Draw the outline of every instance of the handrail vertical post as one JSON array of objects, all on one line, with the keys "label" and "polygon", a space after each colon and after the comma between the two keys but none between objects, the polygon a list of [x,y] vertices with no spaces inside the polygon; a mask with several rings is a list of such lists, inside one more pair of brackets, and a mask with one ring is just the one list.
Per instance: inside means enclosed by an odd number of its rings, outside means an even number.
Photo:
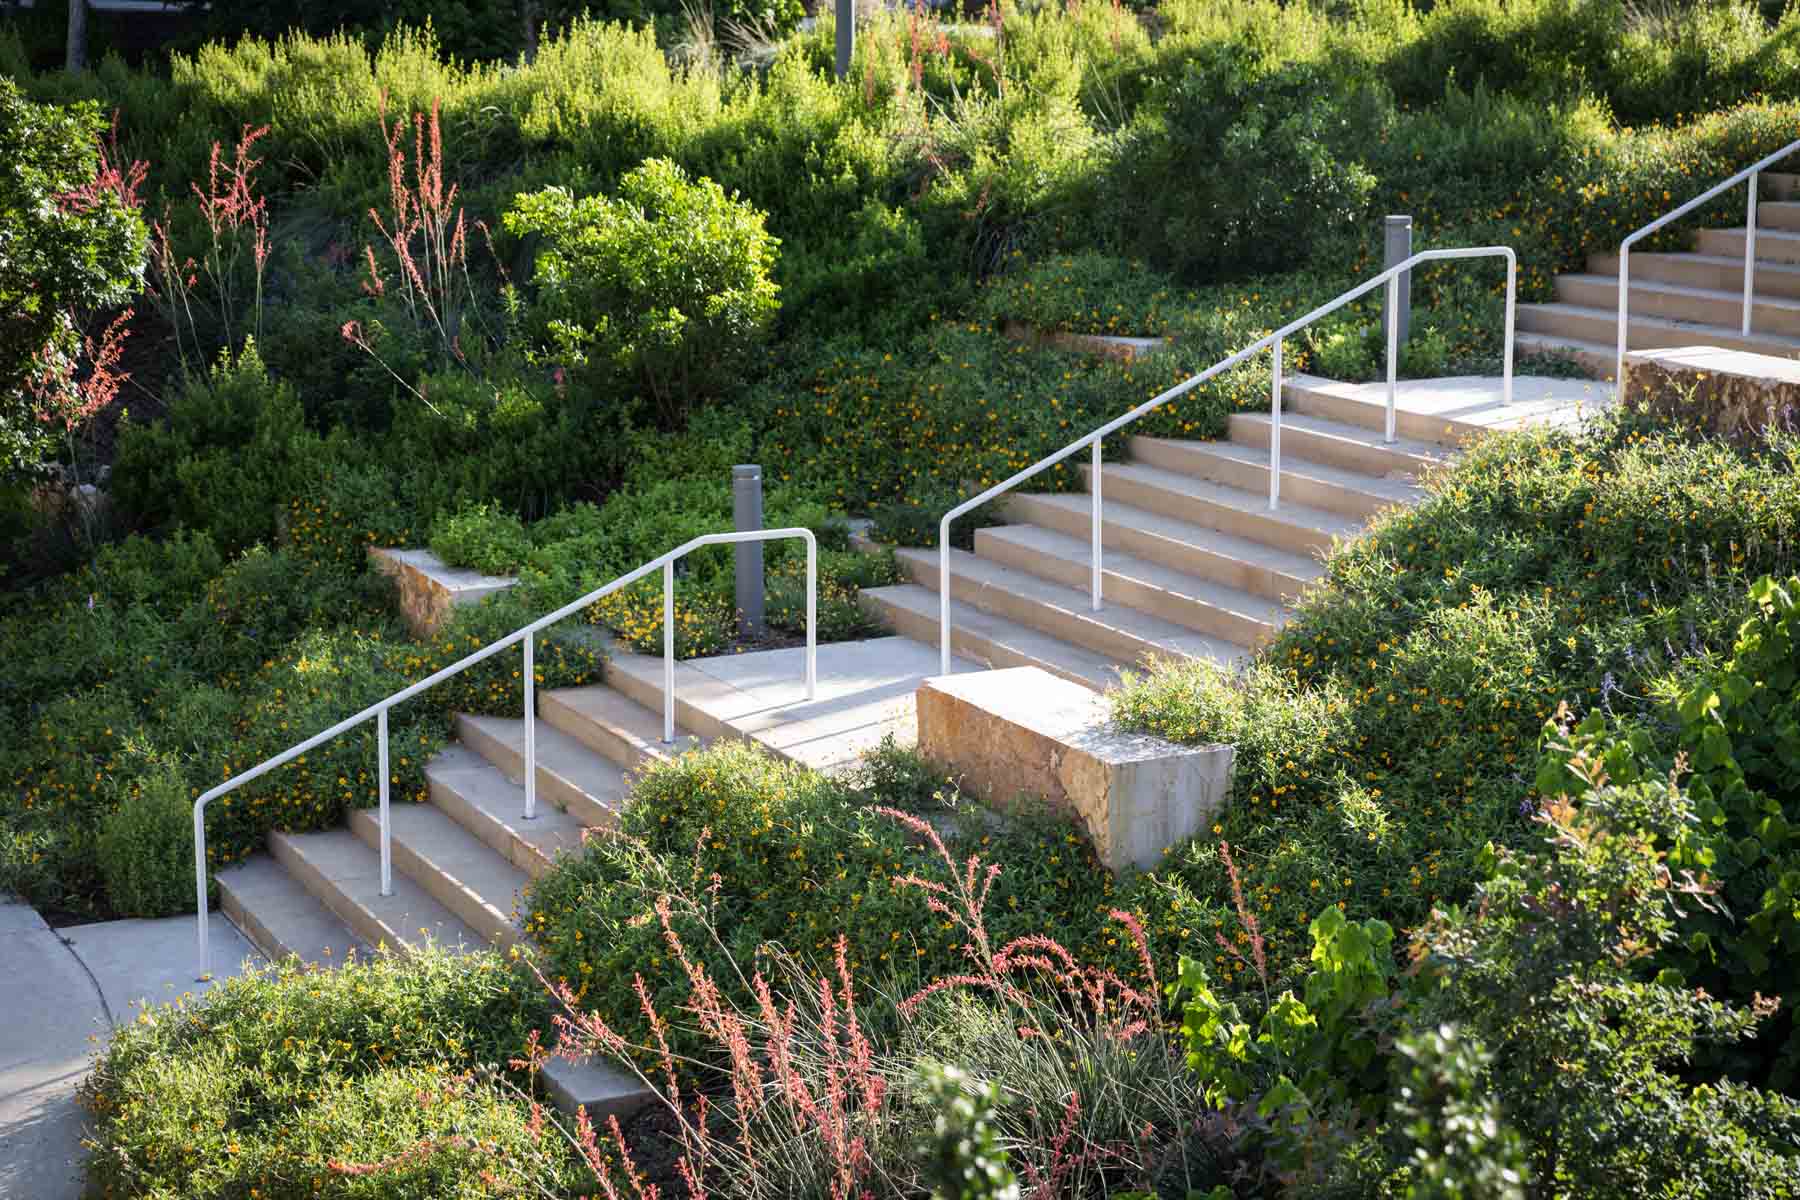
[{"label": "handrail vertical post", "polygon": [[664,604],[664,721],[663,744],[674,744],[675,643],[674,626],[675,607],[674,602],[674,562],[672,558],[664,564],[663,580]]},{"label": "handrail vertical post", "polygon": [[1759,173],[1752,173],[1748,181],[1747,221],[1746,227],[1743,306],[1741,328],[1742,335],[1748,337],[1751,329],[1757,229],[1757,213]]},{"label": "handrail vertical post", "polygon": [[1278,338],[1273,342],[1272,359],[1270,454],[1270,493],[1269,506],[1271,510],[1278,509],[1280,477],[1280,442],[1281,426],[1283,342]]},{"label": "handrail vertical post", "polygon": [[391,871],[390,775],[389,760],[388,709],[383,707],[377,715],[379,783],[380,861],[380,895],[386,898],[393,895]]},{"label": "handrail vertical post", "polygon": [[951,674],[951,624],[950,611],[952,603],[949,558],[951,517],[947,514],[940,522],[939,543],[940,556],[939,573],[940,617],[940,675]]},{"label": "handrail vertical post", "polygon": [[1092,444],[1092,460],[1090,480],[1092,542],[1091,553],[1091,610],[1098,613],[1103,607],[1102,590],[1102,439],[1096,439]]},{"label": "handrail vertical post", "polygon": [[[1396,441],[1397,378],[1398,362],[1398,336],[1399,322],[1397,317],[1387,322],[1386,339],[1386,386],[1385,442],[1392,444]],[[1395,273],[1388,281],[1388,310],[1392,315],[1399,312],[1399,274]]]},{"label": "handrail vertical post", "polygon": [[808,701],[816,700],[817,674],[816,598],[817,594],[817,551],[816,540],[809,537],[806,541],[807,563],[807,640],[805,670],[806,697]]},{"label": "handrail vertical post", "polygon": [[523,642],[523,721],[525,806],[524,820],[536,819],[537,769],[535,727],[535,633],[528,633]]},{"label": "handrail vertical post", "polygon": [[1622,399],[1624,394],[1624,373],[1623,362],[1627,346],[1630,239],[1621,244],[1619,259],[1619,291],[1617,329],[1617,344],[1614,381],[1615,399]]},{"label": "handrail vertical post", "polygon": [[1514,356],[1517,261],[1516,256],[1509,254],[1507,258],[1507,278],[1505,308],[1505,323],[1503,347],[1503,404],[1510,409],[1513,396]]},{"label": "handrail vertical post", "polygon": [[196,981],[204,981],[209,977],[208,914],[208,875],[205,858],[204,817],[204,802],[197,801],[194,807],[193,818],[195,838],[195,865],[198,921],[197,934],[198,967]]}]

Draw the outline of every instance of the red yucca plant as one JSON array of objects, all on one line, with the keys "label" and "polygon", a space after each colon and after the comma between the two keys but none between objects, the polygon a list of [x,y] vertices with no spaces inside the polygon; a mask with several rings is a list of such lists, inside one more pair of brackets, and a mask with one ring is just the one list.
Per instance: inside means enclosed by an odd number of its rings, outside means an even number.
[{"label": "red yucca plant", "polygon": [[267,198],[256,191],[255,172],[263,160],[253,156],[254,145],[269,132],[269,127],[245,124],[230,159],[226,159],[220,142],[213,142],[204,188],[198,180],[189,184],[208,232],[208,242],[198,261],[191,255],[183,256],[174,247],[172,211],[166,207],[162,218],[152,223],[150,265],[152,284],[146,289],[176,332],[178,353],[187,365],[187,345],[191,343],[197,363],[204,365],[210,355],[201,341],[196,309],[200,280],[203,275],[213,293],[210,308],[226,347],[234,351],[245,336],[260,335],[265,274],[270,251]]}]

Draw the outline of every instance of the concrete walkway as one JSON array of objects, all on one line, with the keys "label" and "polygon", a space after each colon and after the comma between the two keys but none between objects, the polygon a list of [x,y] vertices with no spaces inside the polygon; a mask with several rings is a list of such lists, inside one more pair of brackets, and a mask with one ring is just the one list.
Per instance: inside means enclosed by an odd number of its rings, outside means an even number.
[{"label": "concrete walkway", "polygon": [[[192,981],[195,918],[114,921],[52,930],[35,910],[21,903],[0,900],[0,1197],[40,1200],[74,1200],[83,1194],[82,1174],[84,1117],[75,1094],[103,1037],[115,1026],[131,1020],[142,1004],[168,1001],[209,986]],[[258,960],[251,945],[216,913],[210,931],[219,967]]]}]

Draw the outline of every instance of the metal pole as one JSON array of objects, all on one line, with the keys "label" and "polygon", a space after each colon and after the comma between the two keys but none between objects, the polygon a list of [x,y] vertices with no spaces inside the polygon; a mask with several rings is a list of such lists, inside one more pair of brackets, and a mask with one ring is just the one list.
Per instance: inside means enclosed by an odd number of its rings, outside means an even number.
[{"label": "metal pole", "polygon": [[198,922],[197,933],[198,969],[195,981],[203,982],[209,979],[208,914],[208,874],[205,860],[204,819],[204,808],[198,801],[194,808],[193,822],[194,826],[195,862]]},{"label": "metal pole", "polygon": [[1513,394],[1516,289],[1517,259],[1510,255],[1507,259],[1507,286],[1505,310],[1505,323],[1503,353],[1503,404],[1509,408],[1512,402]]},{"label": "metal pole", "polygon": [[675,641],[674,634],[674,560],[664,563],[664,690],[665,694],[663,744],[674,744]]},{"label": "metal pole", "polygon": [[[1397,376],[1398,360],[1398,322],[1390,321],[1387,327],[1386,364],[1387,395],[1385,425],[1385,441],[1390,444],[1396,441]],[[1387,293],[1388,311],[1394,311],[1399,303],[1399,275],[1389,278]]]},{"label": "metal pole", "polygon": [[527,634],[523,643],[524,698],[524,779],[525,797],[524,820],[535,819],[537,781],[535,735],[535,658],[534,647],[535,633]]},{"label": "metal pole", "polygon": [[[735,595],[742,634],[747,637],[760,637],[765,629],[765,583],[763,542],[746,540],[734,546]],[[732,467],[732,482],[734,529],[739,532],[760,531],[764,524],[762,476],[760,465],[740,464]]]},{"label": "metal pole", "polygon": [[1102,587],[1102,439],[1096,439],[1092,444],[1092,466],[1090,478],[1092,540],[1091,561],[1091,610],[1098,613],[1103,608]]},{"label": "metal pole", "polygon": [[1617,347],[1614,382],[1616,400],[1623,400],[1625,392],[1624,358],[1628,342],[1629,242],[1621,243],[1619,259],[1619,291],[1617,333]]},{"label": "metal pole", "polygon": [[816,540],[809,537],[806,541],[807,563],[807,642],[805,670],[806,697],[808,701],[816,700],[816,686],[817,678],[816,659],[817,649],[816,626],[817,557]]},{"label": "metal pole", "polygon": [[1273,344],[1271,399],[1270,460],[1270,510],[1278,509],[1279,493],[1281,409],[1282,395],[1282,339],[1277,339]]},{"label": "metal pole", "polygon": [[386,898],[393,895],[391,875],[391,845],[388,716],[388,710],[384,708],[377,715],[378,741],[380,842],[380,895]]},{"label": "metal pole", "polygon": [[854,51],[855,17],[855,0],[836,0],[836,40],[835,73],[837,79],[841,80],[847,77]]},{"label": "metal pole", "polygon": [[[1399,288],[1390,287],[1384,313],[1384,323],[1387,327],[1390,345],[1397,339],[1403,345],[1410,337],[1410,270],[1399,275]],[[1384,269],[1391,268],[1411,257],[1413,253],[1413,218],[1409,215],[1388,215],[1384,221]]]},{"label": "metal pole", "polygon": [[940,675],[951,674],[951,622],[950,617],[951,595],[949,556],[950,544],[950,520],[948,513],[940,523],[940,563],[939,576],[940,612]]},{"label": "metal pole", "polygon": [[1742,335],[1747,337],[1751,330],[1756,245],[1758,192],[1759,173],[1753,173],[1748,180],[1748,196],[1744,272],[1744,292],[1741,331]]}]

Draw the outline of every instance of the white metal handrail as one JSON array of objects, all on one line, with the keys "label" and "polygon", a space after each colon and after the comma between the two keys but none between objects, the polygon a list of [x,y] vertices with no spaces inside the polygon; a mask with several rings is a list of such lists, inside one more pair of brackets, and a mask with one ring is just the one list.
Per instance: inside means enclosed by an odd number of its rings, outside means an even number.
[{"label": "white metal handrail", "polygon": [[1795,141],[1741,171],[1630,234],[1620,243],[1617,341],[1614,383],[1615,396],[1623,396],[1624,380],[1623,362],[1627,347],[1628,317],[1629,257],[1630,246],[1644,237],[1679,219],[1724,192],[1747,180],[1749,184],[1748,190],[1742,306],[1740,334],[1747,337],[1751,330],[1757,225],[1758,177],[1763,170],[1800,149],[1800,141]]},{"label": "white metal handrail", "polygon": [[[1093,612],[1102,610],[1102,442],[1105,437],[1272,345],[1273,351],[1271,418],[1270,509],[1279,508],[1282,340],[1385,283],[1388,287],[1388,313],[1397,312],[1399,281],[1412,267],[1427,261],[1483,257],[1504,257],[1507,267],[1503,368],[1503,398],[1509,406],[1512,398],[1514,325],[1516,290],[1516,256],[1510,247],[1493,246],[1430,250],[1418,252],[1239,351],[950,510],[940,521],[940,673],[951,673],[951,620],[950,531],[952,521],[1085,447],[1092,446],[1090,485],[1092,523],[1091,600]],[[1397,359],[1397,320],[1387,321],[1386,371],[1387,387],[1385,441],[1396,441]]]},{"label": "white metal handrail", "polygon": [[388,710],[469,667],[522,641],[523,645],[524,727],[524,820],[536,817],[536,773],[534,639],[538,631],[661,568],[663,572],[664,626],[664,684],[663,743],[674,742],[675,672],[674,645],[674,563],[695,549],[709,545],[796,538],[804,539],[807,548],[806,645],[804,680],[807,700],[816,699],[816,648],[817,546],[814,532],[801,526],[702,535],[444,668],[200,795],[193,807],[198,924],[199,980],[209,978],[208,897],[204,811],[210,802],[279,767],[374,716],[378,724],[381,896],[391,896],[391,835],[389,813]]}]

